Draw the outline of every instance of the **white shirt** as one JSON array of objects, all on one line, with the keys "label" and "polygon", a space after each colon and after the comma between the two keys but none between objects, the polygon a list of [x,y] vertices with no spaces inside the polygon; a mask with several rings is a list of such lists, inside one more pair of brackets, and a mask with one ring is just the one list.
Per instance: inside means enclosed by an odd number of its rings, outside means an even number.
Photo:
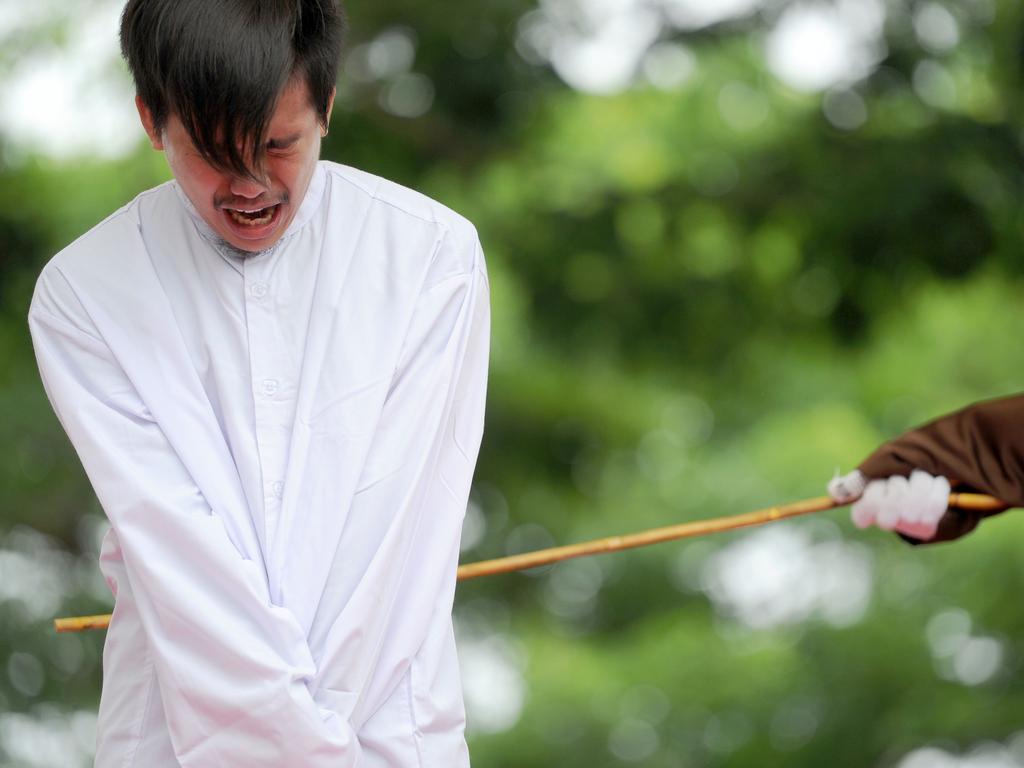
[{"label": "white shirt", "polygon": [[173,181],[144,193],[54,257],[39,277],[28,320],[47,393],[81,460],[112,526],[102,548],[101,568],[117,600],[106,640],[96,762],[98,768],[394,766],[467,766],[463,708],[451,619],[461,526],[482,431],[489,330],[487,275],[476,232],[465,219],[419,194],[354,169],[320,161],[295,218],[275,248],[242,260],[225,251]]}]

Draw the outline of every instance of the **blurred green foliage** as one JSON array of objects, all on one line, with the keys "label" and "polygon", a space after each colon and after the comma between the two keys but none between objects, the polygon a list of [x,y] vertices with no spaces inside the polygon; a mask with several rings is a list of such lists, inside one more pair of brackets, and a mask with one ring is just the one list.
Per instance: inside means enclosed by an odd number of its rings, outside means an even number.
[{"label": "blurred green foliage", "polygon": [[[1013,340],[1024,323],[1024,105],[1021,2],[1006,0],[973,17],[981,1],[945,6],[959,23],[959,43],[940,54],[923,47],[910,20],[926,3],[890,2],[885,58],[865,80],[824,94],[797,94],[769,74],[757,43],[772,20],[768,11],[690,32],[664,32],[695,55],[695,73],[673,90],[642,84],[611,96],[573,92],[549,69],[517,54],[517,21],[534,8],[527,0],[452,0],[441,7],[417,0],[351,4],[352,47],[325,155],[408,184],[466,214],[479,227],[491,274],[494,328],[487,422],[463,560],[742,511],[820,493],[834,469],[848,469],[886,437],[972,400],[1020,391],[1024,365]],[[631,552],[463,584],[456,601],[474,764],[483,768],[534,766],[890,766],[928,744],[959,755],[987,741],[1008,745],[1023,766],[1024,567],[1017,558],[1024,531],[1014,512],[990,521],[965,541],[914,549],[879,531],[858,532],[838,512],[760,530]],[[38,383],[24,319],[35,276],[47,258],[132,196],[168,176],[159,156],[144,147],[122,160],[61,162],[1,151],[0,178],[0,430],[9,457],[0,466],[0,713],[0,760],[39,766],[11,745],[34,728],[96,707],[103,635],[55,636],[51,616],[106,611],[110,599],[94,565],[102,515]],[[351,76],[368,44],[396,31],[415,43],[413,70],[430,80],[434,100],[425,115],[406,119],[385,108],[394,78]],[[70,743],[89,746],[88,717],[62,721]],[[925,77],[939,66],[946,90],[932,93]]]}]

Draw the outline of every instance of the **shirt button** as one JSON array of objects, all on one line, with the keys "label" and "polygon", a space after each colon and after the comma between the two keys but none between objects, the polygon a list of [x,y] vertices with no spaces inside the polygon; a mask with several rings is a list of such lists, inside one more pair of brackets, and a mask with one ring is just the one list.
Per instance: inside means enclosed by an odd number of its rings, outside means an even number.
[{"label": "shirt button", "polygon": [[279,391],[279,381],[275,379],[265,379],[262,383],[262,391],[265,396],[273,396]]},{"label": "shirt button", "polygon": [[272,492],[275,498],[281,499],[283,495],[284,483],[281,481],[276,481],[271,485]]},{"label": "shirt button", "polygon": [[268,288],[267,284],[260,282],[250,285],[250,294],[256,299],[262,299],[268,294]]}]

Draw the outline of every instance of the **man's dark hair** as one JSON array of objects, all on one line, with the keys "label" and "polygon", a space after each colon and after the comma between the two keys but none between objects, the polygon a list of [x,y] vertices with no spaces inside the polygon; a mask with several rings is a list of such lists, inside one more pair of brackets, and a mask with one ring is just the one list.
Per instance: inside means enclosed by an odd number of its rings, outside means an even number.
[{"label": "man's dark hair", "polygon": [[129,0],[121,17],[120,46],[133,77],[138,95],[151,113],[156,129],[162,131],[170,114],[178,116],[200,154],[210,165],[250,178],[258,175],[257,157],[280,93],[293,76],[304,76],[312,103],[322,124],[327,124],[330,97],[336,81],[346,22],[339,0]]}]

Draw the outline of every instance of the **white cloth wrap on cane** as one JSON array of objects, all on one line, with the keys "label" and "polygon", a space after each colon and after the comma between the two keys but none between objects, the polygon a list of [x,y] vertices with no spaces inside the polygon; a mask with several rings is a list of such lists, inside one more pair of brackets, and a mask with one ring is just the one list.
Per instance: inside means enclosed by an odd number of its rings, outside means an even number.
[{"label": "white cloth wrap on cane", "polygon": [[875,525],[884,530],[892,530],[920,540],[929,540],[935,535],[939,522],[947,508],[950,484],[947,478],[930,474],[921,470],[914,470],[909,477],[896,476],[868,481],[858,469],[846,475],[834,478],[828,485],[829,494],[840,503],[854,502],[851,512],[853,523],[862,529]]}]

